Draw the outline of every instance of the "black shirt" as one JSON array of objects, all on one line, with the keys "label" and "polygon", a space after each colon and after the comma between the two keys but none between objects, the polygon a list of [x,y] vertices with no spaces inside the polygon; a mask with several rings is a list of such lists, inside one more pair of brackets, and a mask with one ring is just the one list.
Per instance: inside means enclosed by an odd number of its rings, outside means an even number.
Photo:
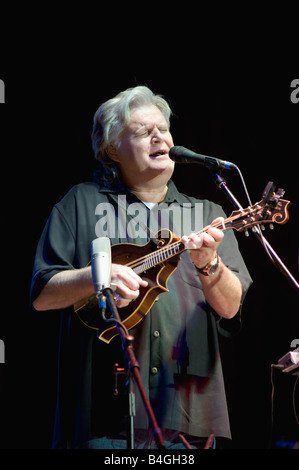
[{"label": "black shirt", "polygon": [[[217,335],[221,333],[228,336],[237,332],[240,327],[240,313],[231,320],[221,319],[205,301],[199,277],[187,251],[184,251],[176,269],[167,281],[168,292],[161,294],[146,316],[131,332],[134,337],[133,347],[140,366],[142,379],[160,427],[171,429],[202,437],[211,435],[231,438]],[[48,280],[55,274],[63,270],[82,268],[91,261],[91,241],[100,236],[109,236],[112,245],[119,243],[135,243],[141,245],[147,243],[151,234],[144,228],[166,228],[165,223],[180,236],[192,231],[198,231],[220,216],[226,217],[221,207],[207,200],[199,200],[180,193],[171,180],[163,204],[157,206],[151,211],[125,188],[112,189],[102,188],[97,183],[83,183],[73,187],[61,201],[54,206],[37,247],[31,290],[32,301],[37,297]],[[58,394],[53,447],[76,447],[97,436],[114,435],[124,430],[127,401],[126,394],[121,391],[118,396],[114,396],[115,376],[112,371],[115,363],[125,366],[124,357],[118,336],[107,344],[98,339],[94,331],[82,323],[71,307],[61,313],[61,323],[58,374]],[[241,281],[243,290],[242,301],[252,280],[241,257],[233,230],[227,230],[218,251],[224,264],[230,268]],[[135,425],[137,429],[148,429],[148,417],[135,386],[136,402]],[[120,390],[122,378],[118,375]]]}]

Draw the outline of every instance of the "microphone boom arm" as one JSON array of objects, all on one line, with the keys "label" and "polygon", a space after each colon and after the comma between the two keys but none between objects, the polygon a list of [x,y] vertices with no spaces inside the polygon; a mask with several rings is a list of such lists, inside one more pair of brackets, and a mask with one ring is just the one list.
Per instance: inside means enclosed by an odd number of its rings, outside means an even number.
[{"label": "microphone boom arm", "polygon": [[[289,281],[293,286],[299,289],[299,285],[297,281],[284,264],[272,247],[269,243],[265,238],[258,227],[254,227],[254,231],[253,232],[265,249],[271,260],[274,264],[282,273]],[[218,173],[211,171],[213,180],[218,188],[222,189],[228,198],[237,209],[243,210],[243,208],[233,194],[226,185],[226,181]]]}]

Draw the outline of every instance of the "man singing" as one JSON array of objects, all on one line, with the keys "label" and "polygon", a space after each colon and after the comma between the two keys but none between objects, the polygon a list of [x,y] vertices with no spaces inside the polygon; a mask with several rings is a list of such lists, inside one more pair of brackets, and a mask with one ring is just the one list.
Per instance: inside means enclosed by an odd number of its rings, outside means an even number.
[{"label": "man singing", "polygon": [[[158,296],[145,317],[130,332],[134,338],[133,346],[140,368],[141,377],[158,423],[162,430],[167,449],[183,447],[179,434],[183,435],[193,448],[202,448],[211,434],[219,438],[231,439],[217,334],[231,335],[239,331],[241,306],[251,281],[232,230],[224,232],[215,226],[225,215],[221,207],[207,200],[199,200],[179,192],[171,179],[175,164],[169,157],[169,151],[174,144],[170,130],[170,109],[166,100],[142,85],[120,93],[100,106],[94,117],[92,144],[99,167],[94,181],[76,185],[54,206],[37,246],[31,290],[32,303],[37,311],[61,311],[58,380],[58,392],[53,443],[53,448],[127,448],[128,400],[124,377],[115,377],[115,364],[126,366],[120,340],[117,336],[108,344],[98,339],[95,330],[87,327],[74,312],[74,305],[95,294],[90,263],[92,241],[97,237],[107,235],[107,224],[115,224],[117,229],[110,238],[111,245],[126,243],[142,245],[155,238],[149,224],[135,233],[126,229],[132,218],[132,205],[138,203],[150,220],[174,204],[180,208],[188,207],[190,217],[196,221],[195,210],[202,209],[201,226],[195,227],[193,233],[186,233],[180,238],[186,249],[174,262],[177,266],[166,282],[168,291]],[[111,282],[116,285],[115,298],[119,312],[140,296],[140,289],[148,288],[148,283],[129,266],[112,263]],[[152,448],[156,445],[149,420],[138,390],[135,386],[136,410],[134,421],[135,448]],[[103,225],[99,224],[99,206],[113,209]],[[172,227],[161,227],[157,217],[157,228],[183,229],[170,221]],[[121,387],[117,396],[113,392],[116,378]],[[211,227],[200,234],[196,232],[207,226]],[[138,226],[138,216],[134,213],[135,221]],[[119,207],[119,200],[126,201]]]}]

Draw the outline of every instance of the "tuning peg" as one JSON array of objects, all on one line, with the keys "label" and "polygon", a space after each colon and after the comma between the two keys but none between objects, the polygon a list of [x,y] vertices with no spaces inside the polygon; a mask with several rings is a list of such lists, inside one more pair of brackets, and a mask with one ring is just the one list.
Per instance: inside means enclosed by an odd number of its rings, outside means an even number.
[{"label": "tuning peg", "polygon": [[273,224],[269,224],[269,226],[270,230],[274,230],[274,225]]},{"label": "tuning peg", "polygon": [[247,229],[245,232],[244,230],[245,237],[249,237],[249,233]]},{"label": "tuning peg", "polygon": [[265,226],[264,225],[260,225],[262,231],[265,231]]}]

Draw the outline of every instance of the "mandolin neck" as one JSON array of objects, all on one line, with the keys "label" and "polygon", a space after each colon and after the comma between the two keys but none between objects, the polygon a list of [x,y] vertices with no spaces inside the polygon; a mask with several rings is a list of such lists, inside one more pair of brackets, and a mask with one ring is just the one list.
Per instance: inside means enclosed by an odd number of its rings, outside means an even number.
[{"label": "mandolin neck", "polygon": [[[157,250],[139,259],[139,264],[132,269],[138,274],[139,274],[178,255],[186,250],[185,245],[180,241],[176,241],[158,249]],[[233,227],[225,227],[225,221],[218,224],[212,226],[218,228],[222,230]],[[204,232],[207,232],[211,225],[210,225],[197,232],[197,236]],[[128,265],[130,266],[130,262]]]},{"label": "mandolin neck", "polygon": [[[287,209],[291,201],[284,200],[278,197],[272,205],[268,204],[264,199],[254,205],[245,209],[234,211],[226,220],[222,219],[215,224],[206,226],[196,234],[199,235],[208,231],[210,227],[214,227],[223,231],[227,229],[234,229],[238,231],[243,231],[256,225],[273,222],[281,224],[286,223],[289,217]],[[173,242],[167,244],[167,240],[161,238],[156,250],[126,265],[130,267],[138,274],[143,272],[178,255],[187,249],[185,247],[180,238]]]},{"label": "mandolin neck", "polygon": [[157,265],[166,261],[183,252],[186,248],[182,242],[174,242],[167,246],[156,250],[156,251],[147,255],[140,259],[140,264],[132,269],[138,274],[139,274]]}]

